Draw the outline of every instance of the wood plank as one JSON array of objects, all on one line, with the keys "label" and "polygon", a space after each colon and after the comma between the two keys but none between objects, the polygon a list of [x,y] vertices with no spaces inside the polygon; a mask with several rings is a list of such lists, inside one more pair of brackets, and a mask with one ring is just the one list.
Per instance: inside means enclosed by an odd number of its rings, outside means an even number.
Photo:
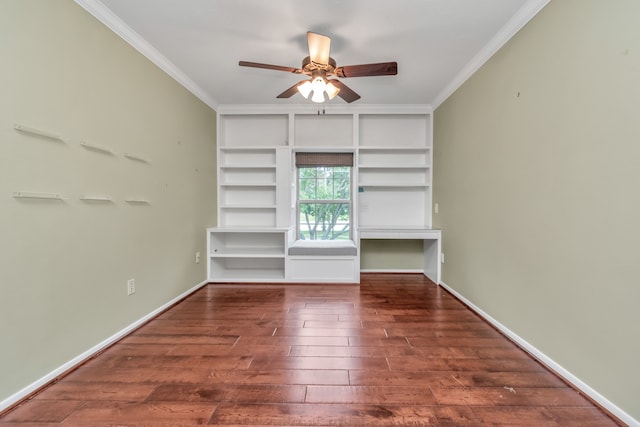
[{"label": "wood plank", "polygon": [[325,385],[349,385],[349,371],[345,370],[315,369],[271,369],[264,371],[255,370],[239,371],[215,371],[210,373],[207,380],[208,383],[223,384],[263,384],[306,385],[310,384]]},{"label": "wood plank", "polygon": [[474,371],[497,372],[542,372],[546,370],[535,361],[527,359],[528,360],[507,359],[503,360],[497,359],[488,359],[468,358],[464,359],[452,358],[427,358],[411,356],[403,357],[389,357],[388,359],[390,370],[411,371],[432,371],[436,370],[457,371]]},{"label": "wood plank", "polygon": [[387,338],[386,336],[382,337],[375,336],[371,337],[367,336],[349,336],[348,339],[349,346],[353,346],[356,347],[360,346],[369,347],[388,347],[392,346],[397,347],[404,347],[413,348],[405,337],[401,337]]},{"label": "wood plank", "polygon": [[143,334],[136,334],[124,338],[120,343],[125,344],[150,344],[161,345],[165,344],[174,345],[202,344],[211,345],[222,345],[233,346],[240,337],[236,335],[225,336],[199,335],[165,335]]},{"label": "wood plank", "polygon": [[359,369],[388,371],[389,369],[386,358],[382,357],[297,357],[293,356],[287,357],[274,357],[256,356],[251,365],[250,369],[260,370],[279,369],[304,369],[309,370],[314,369],[325,370],[355,370]]},{"label": "wood plank", "polygon": [[173,367],[169,368],[158,369],[154,367],[145,367],[117,368],[101,367],[97,368],[87,367],[82,368],[70,373],[64,380],[88,383],[134,383],[157,384],[168,382],[189,383],[206,383],[208,378],[214,373],[218,371],[207,368],[194,368],[186,369],[182,367],[178,368]]},{"label": "wood plank", "polygon": [[318,321],[308,320],[304,322],[304,328],[333,329],[357,329],[363,327],[362,322],[357,320],[347,321],[336,321],[332,322],[326,321]]},{"label": "wood plank", "polygon": [[430,406],[436,404],[436,399],[428,387],[421,387],[399,386],[397,387],[384,386],[308,386],[305,402],[310,403],[341,403],[364,404],[378,404],[385,401],[385,405],[426,405]]},{"label": "wood plank", "polygon": [[312,336],[308,337],[300,336],[285,336],[277,335],[272,337],[242,337],[240,341],[238,341],[238,345],[267,345],[280,346],[307,345],[336,346],[349,346],[349,337],[320,337]]},{"label": "wood plank", "polygon": [[252,425],[259,423],[264,425],[293,426],[311,425],[324,426],[330,425],[339,426],[359,425],[378,426],[436,425],[437,419],[433,407],[347,404],[295,404],[279,405],[245,404],[221,403],[217,408],[209,424],[225,424]]},{"label": "wood plank", "polygon": [[152,384],[131,383],[109,383],[105,382],[97,383],[86,383],[82,382],[62,381],[54,387],[50,387],[35,396],[34,399],[43,400],[75,401],[92,400],[115,401],[113,400],[132,401],[142,401],[154,391],[157,386]]},{"label": "wood plank", "polygon": [[196,385],[174,384],[160,385],[145,401],[160,401],[213,402],[270,403],[301,403],[305,401],[306,386],[297,385],[248,385],[244,384],[238,385]]},{"label": "wood plank", "polygon": [[591,405],[585,398],[576,391],[566,388],[542,388],[506,387],[499,388],[479,387],[474,388],[464,387],[435,387],[431,388],[439,405],[449,406],[453,405],[476,406],[533,406],[546,407],[551,406],[590,407]]},{"label": "wood plank", "polygon": [[91,401],[80,407],[65,419],[65,424],[87,425],[103,423],[105,424],[146,425],[170,424],[174,425],[203,424],[207,422],[216,408],[210,404],[176,403],[167,404],[152,402],[125,402]]},{"label": "wood plank", "polygon": [[387,357],[412,356],[422,356],[421,350],[408,347],[371,347],[363,346],[359,347],[341,346],[312,346],[292,346],[289,356],[314,357]]},{"label": "wood plank", "polygon": [[318,337],[345,337],[356,336],[360,337],[364,336],[384,338],[386,336],[384,329],[367,329],[345,328],[341,329],[329,328],[310,328],[307,327],[303,328],[278,328],[275,333],[275,336],[295,336]]},{"label": "wood plank", "polygon": [[0,423],[59,423],[66,419],[68,416],[82,406],[85,402],[78,400],[44,400],[39,399],[29,401],[19,406],[0,419]]},{"label": "wood plank", "polygon": [[546,372],[499,372],[495,373],[479,372],[437,371],[425,371],[421,372],[407,371],[373,372],[361,370],[354,370],[349,373],[351,385],[368,385],[413,386],[418,385],[448,387],[466,387],[483,389],[489,387],[501,388],[538,387],[567,387],[560,379]]}]

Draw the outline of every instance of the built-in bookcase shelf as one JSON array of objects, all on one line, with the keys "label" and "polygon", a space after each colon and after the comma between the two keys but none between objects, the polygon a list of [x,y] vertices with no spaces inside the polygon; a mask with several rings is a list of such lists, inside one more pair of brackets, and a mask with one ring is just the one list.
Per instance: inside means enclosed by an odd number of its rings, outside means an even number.
[{"label": "built-in bookcase shelf", "polygon": [[271,167],[275,168],[276,164],[275,155],[275,148],[254,147],[234,148],[221,147],[220,150],[219,166],[222,168],[245,167],[246,168],[250,167],[267,168]]},{"label": "built-in bookcase shelf", "polygon": [[388,166],[424,167],[430,165],[430,148],[423,147],[419,148],[413,147],[404,147],[382,148],[377,147],[360,146],[359,151],[360,155],[359,160],[359,167],[376,166],[384,167]]},{"label": "built-in bookcase shelf", "polygon": [[231,148],[223,147],[219,150],[220,158],[218,195],[219,217],[219,225],[223,227],[254,227],[259,226],[276,227],[276,194],[277,190],[276,181],[276,149],[260,147],[235,147]]},{"label": "built-in bookcase shelf", "polygon": [[428,187],[430,183],[429,168],[425,167],[409,167],[403,166],[399,167],[386,166],[382,167],[367,167],[359,169],[359,187],[366,187]]},{"label": "built-in bookcase shelf", "polygon": [[327,115],[305,114],[296,114],[294,118],[294,147],[299,148],[311,148],[316,149],[353,147],[354,143],[353,139],[354,119],[353,114],[331,114]]},{"label": "built-in bookcase shelf", "polygon": [[359,116],[358,172],[358,197],[359,227],[395,228],[400,226],[422,228],[431,226],[431,181],[432,177],[431,128],[430,115],[414,114],[366,114]]},{"label": "built-in bookcase shelf", "polygon": [[285,266],[286,248],[292,232],[287,229],[266,229],[255,228],[249,229],[211,228],[207,231],[208,265],[208,278],[212,281],[285,281]]},{"label": "built-in bookcase shelf", "polygon": [[250,228],[255,227],[276,227],[278,222],[278,153],[281,148],[287,146],[289,137],[289,114],[230,114],[219,116],[218,185],[218,226],[223,227]]}]

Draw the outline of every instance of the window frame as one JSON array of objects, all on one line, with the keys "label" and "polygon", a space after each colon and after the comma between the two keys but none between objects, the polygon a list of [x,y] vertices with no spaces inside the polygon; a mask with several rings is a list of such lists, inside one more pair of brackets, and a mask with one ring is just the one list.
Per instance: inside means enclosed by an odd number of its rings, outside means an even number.
[{"label": "window frame", "polygon": [[[354,218],[353,205],[354,194],[353,190],[354,180],[354,166],[319,165],[313,166],[301,166],[295,165],[296,170],[295,177],[296,175],[295,198],[296,202],[295,206],[296,210],[296,239],[301,240],[301,214],[301,204],[344,204],[348,205],[349,215],[349,227],[348,238],[339,240],[333,239],[316,239],[312,240],[304,239],[306,241],[321,241],[325,242],[346,240],[353,241],[354,231]],[[329,168],[338,167],[344,167],[348,168],[349,176],[349,184],[348,199],[306,199],[301,201],[300,196],[301,185],[300,184],[300,169],[305,168],[317,168],[319,167]]]}]

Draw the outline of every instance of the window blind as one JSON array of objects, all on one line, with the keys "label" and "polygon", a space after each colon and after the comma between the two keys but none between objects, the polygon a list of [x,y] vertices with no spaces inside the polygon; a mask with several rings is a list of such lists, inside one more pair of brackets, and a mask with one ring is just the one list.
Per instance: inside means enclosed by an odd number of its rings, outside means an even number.
[{"label": "window blind", "polygon": [[353,153],[329,153],[321,152],[323,153],[311,152],[297,152],[295,159],[296,167],[319,167],[342,166],[346,166],[353,167]]}]

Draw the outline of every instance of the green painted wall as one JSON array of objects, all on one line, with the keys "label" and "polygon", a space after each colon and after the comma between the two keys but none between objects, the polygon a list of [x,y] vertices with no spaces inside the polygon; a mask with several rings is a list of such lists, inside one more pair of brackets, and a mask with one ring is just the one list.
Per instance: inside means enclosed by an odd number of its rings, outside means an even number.
[{"label": "green painted wall", "polygon": [[381,271],[385,270],[396,271],[422,271],[424,267],[423,244],[423,240],[404,240],[382,239],[369,239],[365,240],[361,240],[361,259],[360,257],[361,270]]},{"label": "green painted wall", "polygon": [[640,121],[638,117],[640,94],[640,1],[560,0],[553,1],[458,90],[434,112],[434,202],[439,203],[439,213],[434,218],[434,226],[443,228],[444,282],[632,416],[640,420],[640,369],[638,365],[640,312],[636,306],[640,298],[640,166]]},{"label": "green painted wall", "polygon": [[[204,280],[206,263],[194,264],[195,251],[205,254],[205,227],[215,225],[215,113],[71,0],[1,0],[0,7],[0,153],[0,334],[3,343],[0,353],[0,402]],[[16,123],[47,130],[68,138],[65,144],[18,132],[12,127]],[[14,199],[14,191],[61,193],[63,201]],[[84,202],[78,199],[82,194],[111,196],[114,202]],[[112,149],[115,156],[82,148],[80,140]],[[130,205],[123,200],[129,196],[151,200],[149,205]],[[126,151],[150,159],[150,164],[133,161],[122,156]],[[136,278],[137,290],[133,296],[126,296],[126,280]]]}]

